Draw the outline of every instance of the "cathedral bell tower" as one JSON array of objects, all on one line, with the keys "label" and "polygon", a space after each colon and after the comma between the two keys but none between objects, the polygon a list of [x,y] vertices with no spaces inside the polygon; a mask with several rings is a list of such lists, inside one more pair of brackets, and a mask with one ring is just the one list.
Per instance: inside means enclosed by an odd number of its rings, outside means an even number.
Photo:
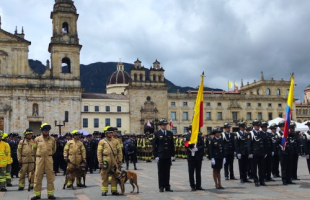
[{"label": "cathedral bell tower", "polygon": [[60,79],[80,79],[80,51],[83,46],[79,44],[79,40],[77,30],[77,22],[79,15],[77,14],[77,10],[72,0],[55,0],[53,11],[51,13],[51,17],[53,24],[53,35],[48,49],[51,54],[51,61],[52,77]]}]

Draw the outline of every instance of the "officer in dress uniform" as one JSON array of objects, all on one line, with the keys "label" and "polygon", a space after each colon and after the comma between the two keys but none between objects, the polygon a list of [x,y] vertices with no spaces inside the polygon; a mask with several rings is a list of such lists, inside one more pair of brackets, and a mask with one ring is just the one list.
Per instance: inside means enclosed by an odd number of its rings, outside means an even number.
[{"label": "officer in dress uniform", "polygon": [[92,135],[90,134],[86,136],[86,140],[84,142],[83,140],[84,147],[85,145],[86,155],[86,159],[87,167],[90,173],[92,174],[93,172],[94,159],[96,147],[94,141],[92,139]]},{"label": "officer in dress uniform", "polygon": [[18,135],[17,133],[13,133],[12,136],[12,140],[9,141],[9,143],[11,150],[11,156],[13,160],[11,172],[11,178],[12,176],[12,179],[15,174],[16,178],[18,178],[19,166],[17,155],[17,151],[18,145],[19,142],[17,137]]},{"label": "officer in dress uniform", "polygon": [[54,137],[56,144],[56,150],[55,154],[51,157],[53,157],[53,170],[56,176],[56,173],[59,173],[60,162],[60,158],[59,151],[57,151],[59,149],[60,143],[58,138],[58,134],[51,134],[51,137]]},{"label": "officer in dress uniform", "polygon": [[[265,178],[264,167],[264,160],[267,156],[267,154],[266,135],[262,132],[260,130],[260,121],[255,119],[252,123],[254,129],[253,130],[249,136],[248,134],[248,150],[249,156],[252,160],[252,173],[256,188],[257,187],[262,186],[266,186],[264,179]],[[259,177],[257,174],[257,168],[258,169]]]},{"label": "officer in dress uniform", "polygon": [[291,143],[292,147],[292,160],[293,158],[292,167],[292,180],[300,180],[297,176],[298,164],[298,160],[300,153],[300,142],[298,134],[295,132],[296,124],[295,122],[291,122],[290,125],[290,133],[288,133],[292,135]]},{"label": "officer in dress uniform", "polygon": [[250,182],[247,178],[248,159],[247,137],[245,130],[245,126],[246,126],[245,122],[238,122],[239,130],[235,135],[235,139],[234,142],[238,160],[240,177],[240,181],[243,185],[244,182]]},{"label": "officer in dress uniform", "polygon": [[[253,179],[252,170],[252,160],[250,157],[248,160],[247,172],[248,176],[249,179]],[[248,136],[251,135],[251,132],[253,129],[252,125],[248,124],[250,125],[247,125],[245,130],[246,134],[246,138],[248,139]]]},{"label": "officer in dress uniform", "polygon": [[[201,186],[201,174],[202,162],[204,154],[204,142],[202,137],[202,133],[199,133],[198,136],[197,143],[188,145],[187,150],[188,171],[189,175],[189,180],[192,192],[193,191],[200,190],[204,190]],[[191,133],[188,133],[186,137],[186,141],[190,141],[191,135]],[[195,182],[194,173],[196,176],[196,184]]]},{"label": "officer in dress uniform", "polygon": [[272,157],[272,173],[274,178],[280,178],[279,165],[279,152],[280,148],[279,145],[275,145],[277,138],[279,138],[281,137],[280,133],[279,133],[276,131],[278,126],[274,123],[272,123],[269,128],[271,131],[271,137],[273,145],[273,149],[274,155]]},{"label": "officer in dress uniform", "polygon": [[[93,135],[94,136],[93,140],[92,140],[95,146],[95,150],[94,161],[94,171],[96,171],[99,167],[99,165],[97,157],[98,148],[98,144],[101,139],[101,134],[98,133],[100,132],[94,132]],[[100,174],[100,171],[99,172]]]},{"label": "officer in dress uniform", "polygon": [[274,150],[273,146],[274,146],[272,142],[272,135],[271,133],[267,131],[269,126],[268,122],[264,121],[261,124],[262,133],[265,134],[266,139],[267,151],[267,157],[266,157],[264,162],[265,164],[265,180],[266,182],[273,181],[274,181],[271,177],[272,159],[273,154],[274,156],[273,148]]},{"label": "officer in dress uniform", "polygon": [[309,174],[310,174],[310,161],[309,157],[310,153],[310,120],[308,121],[307,121],[305,125],[307,125],[309,129],[307,132],[304,132],[303,137],[303,142],[304,150],[306,158]]},{"label": "officer in dress uniform", "polygon": [[229,180],[229,176],[231,180],[236,180],[235,176],[234,175],[233,162],[234,164],[234,157],[236,154],[234,142],[234,134],[230,132],[231,126],[228,122],[224,123],[224,131],[222,134],[223,141],[224,147],[224,155],[226,159],[226,163],[224,165],[225,175],[225,179],[228,180]]},{"label": "officer in dress uniform", "polygon": [[175,155],[175,150],[173,138],[173,134],[172,132],[167,130],[167,127],[168,123],[166,119],[161,119],[159,122],[160,130],[154,133],[153,146],[153,153],[156,160],[158,164],[158,171],[159,191],[164,193],[164,189],[169,192],[174,192],[171,188],[169,183],[170,179],[170,171],[171,165]]}]

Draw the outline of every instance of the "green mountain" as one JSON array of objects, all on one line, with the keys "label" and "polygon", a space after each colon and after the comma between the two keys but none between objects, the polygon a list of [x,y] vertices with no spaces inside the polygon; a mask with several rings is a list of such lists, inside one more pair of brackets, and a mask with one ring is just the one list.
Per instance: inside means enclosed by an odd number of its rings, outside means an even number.
[{"label": "green mountain", "polygon": [[[89,93],[106,93],[106,83],[109,77],[112,73],[116,71],[117,62],[97,62],[87,65],[81,64],[80,67],[81,84],[84,89],[84,92]],[[171,82],[166,78],[166,83],[169,88],[168,93],[174,93],[178,91],[181,93],[183,93],[189,90],[197,90],[197,88],[189,87],[183,87],[177,86]],[[38,74],[44,74],[46,67],[39,61],[30,59],[29,64],[33,71]],[[124,63],[124,68],[129,74],[131,69],[134,64]],[[206,90],[223,91],[220,89],[204,88]],[[149,70],[150,69],[146,69],[146,75],[148,78]]]}]

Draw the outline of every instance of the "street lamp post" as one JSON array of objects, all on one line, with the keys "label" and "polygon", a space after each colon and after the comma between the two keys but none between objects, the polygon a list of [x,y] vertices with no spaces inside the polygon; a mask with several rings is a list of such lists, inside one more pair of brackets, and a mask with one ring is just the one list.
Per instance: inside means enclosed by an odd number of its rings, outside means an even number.
[{"label": "street lamp post", "polygon": [[58,126],[59,128],[59,135],[61,135],[61,127],[64,126],[65,126],[65,121],[63,121],[63,124],[57,124],[57,120],[53,121],[55,122],[55,126]]}]

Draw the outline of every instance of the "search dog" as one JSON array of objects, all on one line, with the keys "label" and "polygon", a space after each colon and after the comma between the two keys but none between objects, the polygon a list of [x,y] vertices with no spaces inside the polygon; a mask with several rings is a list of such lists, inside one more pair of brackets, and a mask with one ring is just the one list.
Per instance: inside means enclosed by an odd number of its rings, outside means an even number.
[{"label": "search dog", "polygon": [[135,185],[137,188],[137,193],[139,193],[139,187],[137,183],[137,175],[136,173],[132,171],[128,171],[122,170],[120,175],[117,178],[119,184],[121,189],[121,194],[124,195],[125,191],[125,184],[127,180],[129,180],[131,185],[132,185],[133,189],[130,193],[133,193],[135,189]]}]

